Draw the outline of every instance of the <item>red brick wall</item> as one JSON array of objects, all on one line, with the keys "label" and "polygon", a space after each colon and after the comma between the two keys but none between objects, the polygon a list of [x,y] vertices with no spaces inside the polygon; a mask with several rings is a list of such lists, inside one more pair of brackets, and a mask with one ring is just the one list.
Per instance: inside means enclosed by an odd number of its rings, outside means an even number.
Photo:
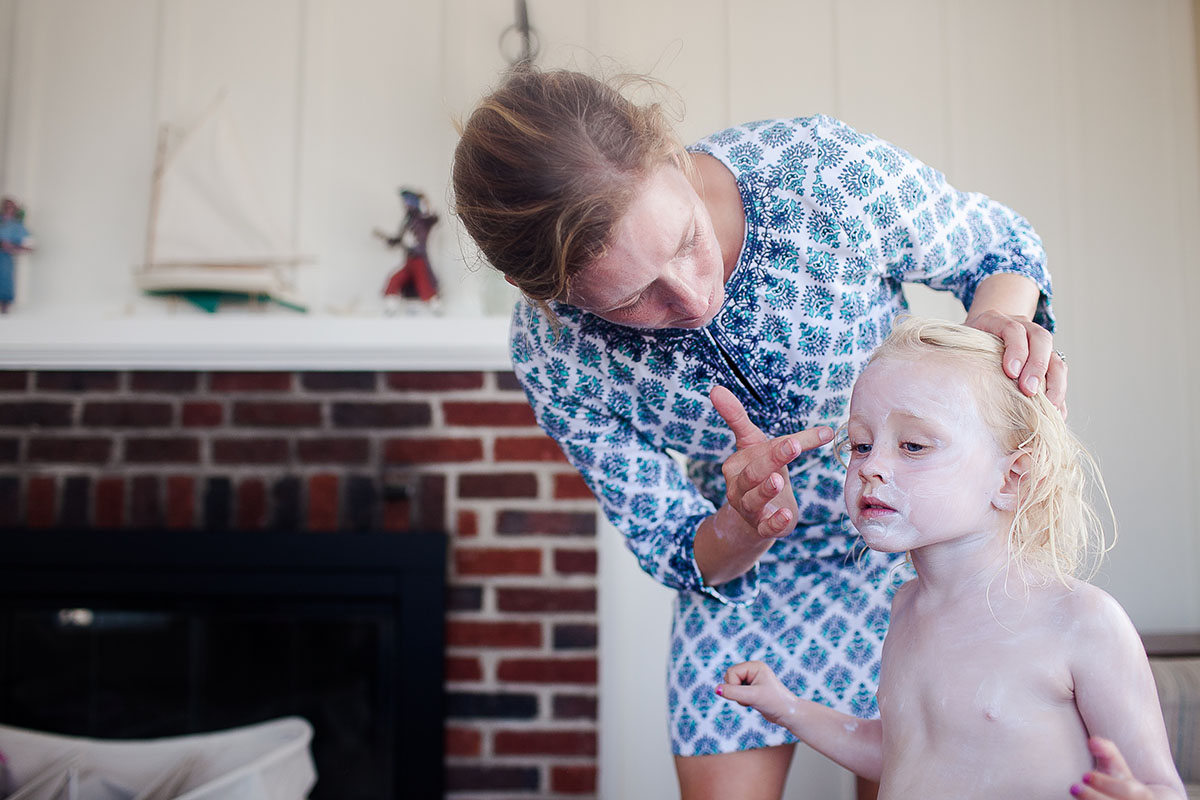
[{"label": "red brick wall", "polygon": [[511,373],[406,373],[42,372],[0,371],[0,529],[52,527],[350,531],[446,530],[452,534],[446,628],[446,783],[450,798],[595,796],[597,744],[596,504],[554,443],[540,432]]}]

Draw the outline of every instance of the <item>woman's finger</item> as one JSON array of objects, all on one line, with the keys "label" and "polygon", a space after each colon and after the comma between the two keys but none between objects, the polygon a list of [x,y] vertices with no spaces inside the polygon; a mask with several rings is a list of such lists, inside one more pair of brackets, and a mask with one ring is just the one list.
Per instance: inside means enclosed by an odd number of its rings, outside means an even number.
[{"label": "woman's finger", "polygon": [[[1025,338],[1024,349],[1027,355],[1017,383],[1025,394],[1032,396],[1047,386],[1047,375],[1053,352],[1053,336],[1039,325],[1029,322],[1021,325],[1022,330],[1015,338]],[[1008,354],[1009,345],[1007,339],[1005,361],[1011,360]]]},{"label": "woman's finger", "polygon": [[767,441],[768,437],[750,420],[744,406],[731,391],[721,385],[714,385],[710,392],[710,400],[735,436],[736,448],[741,449],[747,446]]},{"label": "woman's finger", "polygon": [[740,506],[743,514],[750,516],[757,521],[761,521],[783,507],[776,499],[785,488],[785,480],[783,476],[774,471],[763,481],[742,494]]},{"label": "woman's finger", "polygon": [[784,507],[772,512],[768,510],[762,513],[756,527],[756,532],[760,537],[768,539],[780,538],[791,533],[794,528],[794,513],[790,508]]},{"label": "woman's finger", "polygon": [[818,447],[833,440],[834,432],[830,427],[822,427],[810,429],[769,440],[769,447],[762,448],[748,461],[742,471],[742,487],[746,490],[765,481],[771,473],[785,471],[786,466],[804,451]]},{"label": "woman's finger", "polygon": [[1005,348],[1002,362],[1005,373],[1014,380],[1019,379],[1029,355],[1028,334],[1020,320],[994,311],[987,311],[976,317],[968,318],[966,324],[977,329],[993,334],[1002,340]]},{"label": "woman's finger", "polygon": [[1046,376],[1046,397],[1066,418],[1066,399],[1068,376],[1068,366],[1056,350],[1051,357]]}]

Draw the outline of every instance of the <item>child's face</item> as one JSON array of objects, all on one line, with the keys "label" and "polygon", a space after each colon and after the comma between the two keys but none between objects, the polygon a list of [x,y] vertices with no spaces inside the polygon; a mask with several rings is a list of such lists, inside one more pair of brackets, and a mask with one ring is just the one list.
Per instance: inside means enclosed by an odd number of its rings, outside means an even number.
[{"label": "child's face", "polygon": [[981,415],[971,386],[962,374],[962,365],[931,355],[917,360],[893,357],[878,358],[860,376],[853,389],[848,428],[850,451],[844,496],[851,520],[870,548],[896,553],[971,535],[992,535],[1008,523],[994,504],[1004,486],[1008,460]]}]

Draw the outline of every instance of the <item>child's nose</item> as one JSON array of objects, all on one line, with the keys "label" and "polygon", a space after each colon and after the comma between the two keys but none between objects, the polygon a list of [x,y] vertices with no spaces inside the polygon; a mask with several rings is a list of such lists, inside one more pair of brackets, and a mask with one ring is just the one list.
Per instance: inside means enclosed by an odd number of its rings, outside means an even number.
[{"label": "child's nose", "polygon": [[889,461],[884,454],[877,450],[873,450],[860,464],[859,471],[864,479],[877,479],[884,482],[891,481],[892,469]]}]

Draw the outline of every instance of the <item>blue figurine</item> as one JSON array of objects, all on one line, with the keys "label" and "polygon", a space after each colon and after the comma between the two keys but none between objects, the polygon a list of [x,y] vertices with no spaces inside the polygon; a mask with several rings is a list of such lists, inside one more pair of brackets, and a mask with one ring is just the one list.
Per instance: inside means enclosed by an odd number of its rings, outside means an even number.
[{"label": "blue figurine", "polygon": [[6,314],[15,297],[15,254],[32,251],[31,238],[23,223],[25,212],[12,197],[4,197],[0,202],[0,314]]}]

